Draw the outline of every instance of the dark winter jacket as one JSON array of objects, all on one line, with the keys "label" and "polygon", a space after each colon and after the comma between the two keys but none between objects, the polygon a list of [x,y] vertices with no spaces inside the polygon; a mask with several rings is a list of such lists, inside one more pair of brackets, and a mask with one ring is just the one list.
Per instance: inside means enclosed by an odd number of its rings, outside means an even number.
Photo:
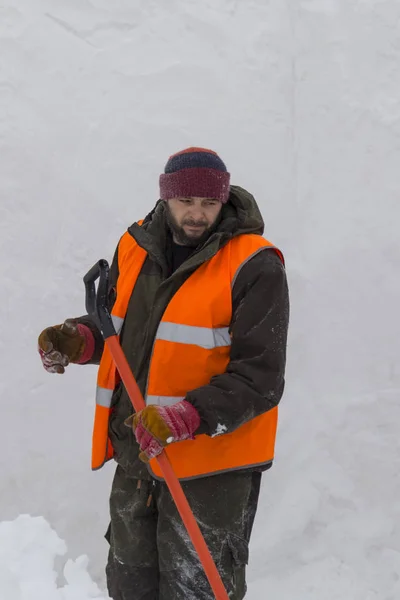
[{"label": "dark winter jacket", "polygon": [[[188,392],[186,399],[197,408],[201,418],[199,433],[215,433],[218,423],[224,422],[229,433],[251,419],[277,406],[283,393],[289,308],[288,290],[284,266],[274,249],[267,248],[253,257],[240,271],[232,290],[232,321],[230,327],[232,339],[230,362],[225,373],[212,378],[209,384]],[[130,300],[120,341],[142,394],[145,390],[152,348],[158,325],[171,298],[188,277],[204,262],[216,254],[232,237],[245,233],[262,234],[265,226],[254,198],[241,187],[232,186],[229,201],[223,208],[219,225],[209,239],[172,273],[170,256],[171,236],[165,218],[165,205],[161,200],[140,227],[136,222],[127,230],[148,253]],[[117,461],[128,473],[141,478],[150,478],[147,469],[138,458],[138,446],[131,430],[123,422],[132,412],[132,405],[124,387],[121,383],[114,392],[109,430]],[[91,327],[96,339],[96,348],[91,363],[99,364],[103,348],[102,336],[88,316],[78,319]],[[113,302],[114,288],[118,275],[118,247],[110,270],[110,309]]]}]

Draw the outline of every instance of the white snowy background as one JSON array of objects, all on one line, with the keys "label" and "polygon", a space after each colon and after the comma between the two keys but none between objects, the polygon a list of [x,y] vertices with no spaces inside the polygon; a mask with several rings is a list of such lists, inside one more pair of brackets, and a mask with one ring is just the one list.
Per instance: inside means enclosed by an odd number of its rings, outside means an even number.
[{"label": "white snowy background", "polygon": [[2,0],[0,7],[0,349],[1,379],[0,600],[85,600],[106,597],[103,571],[108,547],[102,537],[108,523],[108,494],[114,466],[90,473],[90,449],[96,367],[71,367],[63,377],[46,374],[36,353],[36,338],[44,327],[84,313],[83,274],[101,257],[111,259],[115,244],[126,227],[149,212],[157,199],[158,176],[170,154],[192,144],[218,150],[232,174],[232,182],[249,189],[258,200],[266,222],[266,235],[285,251],[292,304],[286,390],[282,405],[275,466],[264,478],[248,568],[249,600],[398,600],[400,596],[400,340],[400,1],[392,0]]}]

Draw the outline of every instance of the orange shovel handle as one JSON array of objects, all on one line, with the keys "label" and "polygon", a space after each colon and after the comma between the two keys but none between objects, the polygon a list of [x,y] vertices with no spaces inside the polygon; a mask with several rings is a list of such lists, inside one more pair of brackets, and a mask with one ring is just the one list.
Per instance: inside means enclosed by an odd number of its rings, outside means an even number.
[{"label": "orange shovel handle", "polygon": [[[216,599],[219,600],[229,600],[229,598],[215,564],[202,534],[177,477],[174,472],[168,457],[164,450],[156,459],[160,467],[167,485],[173,498],[179,513],[190,537],[201,562]],[[134,408],[137,413],[145,407],[145,403],[122,349],[117,336],[107,337],[105,341],[109,348],[118,371],[124,384]]]}]

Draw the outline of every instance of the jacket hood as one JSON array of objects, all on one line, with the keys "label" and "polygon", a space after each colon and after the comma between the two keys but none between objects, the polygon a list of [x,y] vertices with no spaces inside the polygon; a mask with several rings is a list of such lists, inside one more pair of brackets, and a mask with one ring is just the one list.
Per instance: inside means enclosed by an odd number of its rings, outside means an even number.
[{"label": "jacket hood", "polygon": [[231,186],[229,198],[227,204],[223,206],[221,223],[217,231],[221,231],[230,232],[232,236],[243,234],[257,234],[262,235],[264,231],[264,222],[260,211],[256,201],[252,194],[238,186]]}]

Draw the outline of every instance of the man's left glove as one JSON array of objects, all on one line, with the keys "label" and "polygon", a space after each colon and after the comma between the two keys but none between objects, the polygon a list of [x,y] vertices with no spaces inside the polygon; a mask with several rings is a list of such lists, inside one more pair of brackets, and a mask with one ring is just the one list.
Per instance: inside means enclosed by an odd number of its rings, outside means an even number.
[{"label": "man's left glove", "polygon": [[38,350],[45,370],[51,373],[56,373],[61,374],[65,372],[65,368],[71,363],[82,364],[90,360],[93,354],[95,346],[95,340],[91,331],[88,326],[78,323],[76,319],[68,319],[62,324],[48,327],[42,331],[38,339]]},{"label": "man's left glove", "polygon": [[141,452],[139,457],[143,462],[147,462],[162,452],[164,447],[173,442],[182,441],[188,439],[194,439],[194,434],[200,425],[201,420],[198,411],[187,400],[182,400],[170,406],[149,405],[144,409],[129,417],[125,422],[125,424],[132,427],[137,441],[139,443]]}]

